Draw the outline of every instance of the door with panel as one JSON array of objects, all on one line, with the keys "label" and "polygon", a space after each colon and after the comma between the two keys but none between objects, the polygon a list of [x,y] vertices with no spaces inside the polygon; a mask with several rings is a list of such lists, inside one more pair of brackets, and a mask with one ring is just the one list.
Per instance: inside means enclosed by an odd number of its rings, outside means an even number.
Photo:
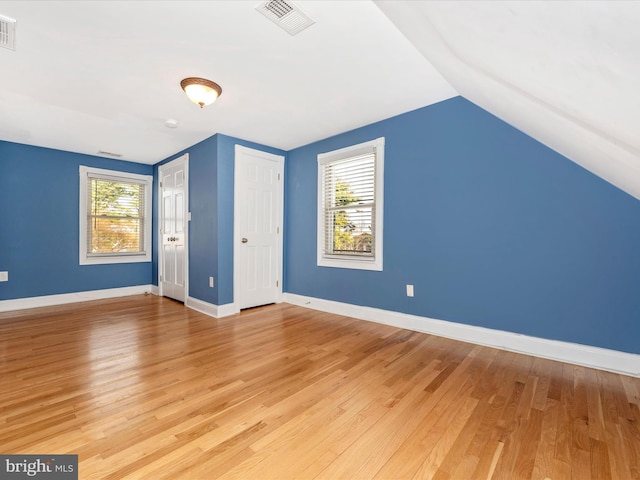
[{"label": "door with panel", "polygon": [[279,302],[282,290],[281,280],[282,264],[282,241],[281,237],[284,157],[242,147],[236,147],[235,182],[235,200],[236,242],[235,246],[237,250],[235,271],[236,281],[235,301],[240,309]]},{"label": "door with panel", "polygon": [[160,274],[159,283],[161,295],[165,296],[184,302],[186,297],[187,259],[187,212],[188,158],[186,155],[167,164],[161,166],[159,170],[160,184],[160,234],[161,242],[159,266]]}]

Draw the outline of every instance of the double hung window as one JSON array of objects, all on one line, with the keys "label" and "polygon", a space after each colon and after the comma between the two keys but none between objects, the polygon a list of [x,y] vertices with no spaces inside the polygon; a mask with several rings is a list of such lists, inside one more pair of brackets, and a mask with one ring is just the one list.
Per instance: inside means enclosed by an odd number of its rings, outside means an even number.
[{"label": "double hung window", "polygon": [[321,266],[375,270],[382,270],[382,249],[384,138],[379,138],[373,141],[318,155],[318,225],[317,264]]},{"label": "double hung window", "polygon": [[80,166],[80,264],[147,262],[151,260],[151,199],[152,177],[116,171],[98,169]]}]

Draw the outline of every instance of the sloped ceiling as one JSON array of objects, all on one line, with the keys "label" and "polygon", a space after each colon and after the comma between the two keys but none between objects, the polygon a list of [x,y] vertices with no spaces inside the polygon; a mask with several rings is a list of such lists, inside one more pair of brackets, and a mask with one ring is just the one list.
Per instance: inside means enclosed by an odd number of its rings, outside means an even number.
[{"label": "sloped ceiling", "polygon": [[[293,38],[254,10],[261,1],[23,1],[0,1],[0,14],[18,20],[16,51],[0,48],[0,139],[96,155],[99,150],[121,153],[123,159],[152,164],[214,134],[222,133],[286,150],[460,94],[615,185],[640,199],[640,9],[638,1],[440,1],[296,0],[297,4],[317,22]],[[204,76],[221,84],[224,92],[217,103],[202,110],[187,100],[178,83],[186,76]],[[167,118],[178,120],[178,129],[165,128]]]},{"label": "sloped ceiling", "polygon": [[620,188],[640,199],[640,1],[528,1],[524,2],[400,1],[390,0],[375,3],[461,95]]}]

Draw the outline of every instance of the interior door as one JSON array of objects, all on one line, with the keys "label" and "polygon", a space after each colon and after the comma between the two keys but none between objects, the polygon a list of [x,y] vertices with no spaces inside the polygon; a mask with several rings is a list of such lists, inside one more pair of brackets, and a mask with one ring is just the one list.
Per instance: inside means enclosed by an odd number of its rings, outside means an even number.
[{"label": "interior door", "polygon": [[183,156],[176,160],[160,167],[159,171],[160,181],[160,222],[161,228],[160,233],[161,243],[159,264],[160,268],[160,294],[184,302],[186,297],[187,253],[187,157]]},{"label": "interior door", "polygon": [[236,279],[235,303],[241,309],[278,302],[282,291],[281,279],[282,271],[282,240],[281,236],[284,164],[284,157],[237,146],[235,163],[235,219],[236,223],[234,268]]}]

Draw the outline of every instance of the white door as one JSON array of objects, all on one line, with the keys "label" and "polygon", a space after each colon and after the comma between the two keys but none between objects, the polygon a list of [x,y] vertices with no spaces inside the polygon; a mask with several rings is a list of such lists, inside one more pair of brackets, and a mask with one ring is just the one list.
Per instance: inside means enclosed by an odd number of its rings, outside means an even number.
[{"label": "white door", "polygon": [[160,231],[161,245],[159,259],[159,276],[160,294],[184,302],[186,297],[187,259],[187,213],[188,157],[186,155],[159,167],[160,187],[159,199],[161,199],[159,212],[160,216]]},{"label": "white door", "polygon": [[270,154],[236,145],[234,193],[235,211],[234,280],[234,302],[238,309],[248,308],[277,302],[281,300],[282,292],[282,238],[284,157]]}]

